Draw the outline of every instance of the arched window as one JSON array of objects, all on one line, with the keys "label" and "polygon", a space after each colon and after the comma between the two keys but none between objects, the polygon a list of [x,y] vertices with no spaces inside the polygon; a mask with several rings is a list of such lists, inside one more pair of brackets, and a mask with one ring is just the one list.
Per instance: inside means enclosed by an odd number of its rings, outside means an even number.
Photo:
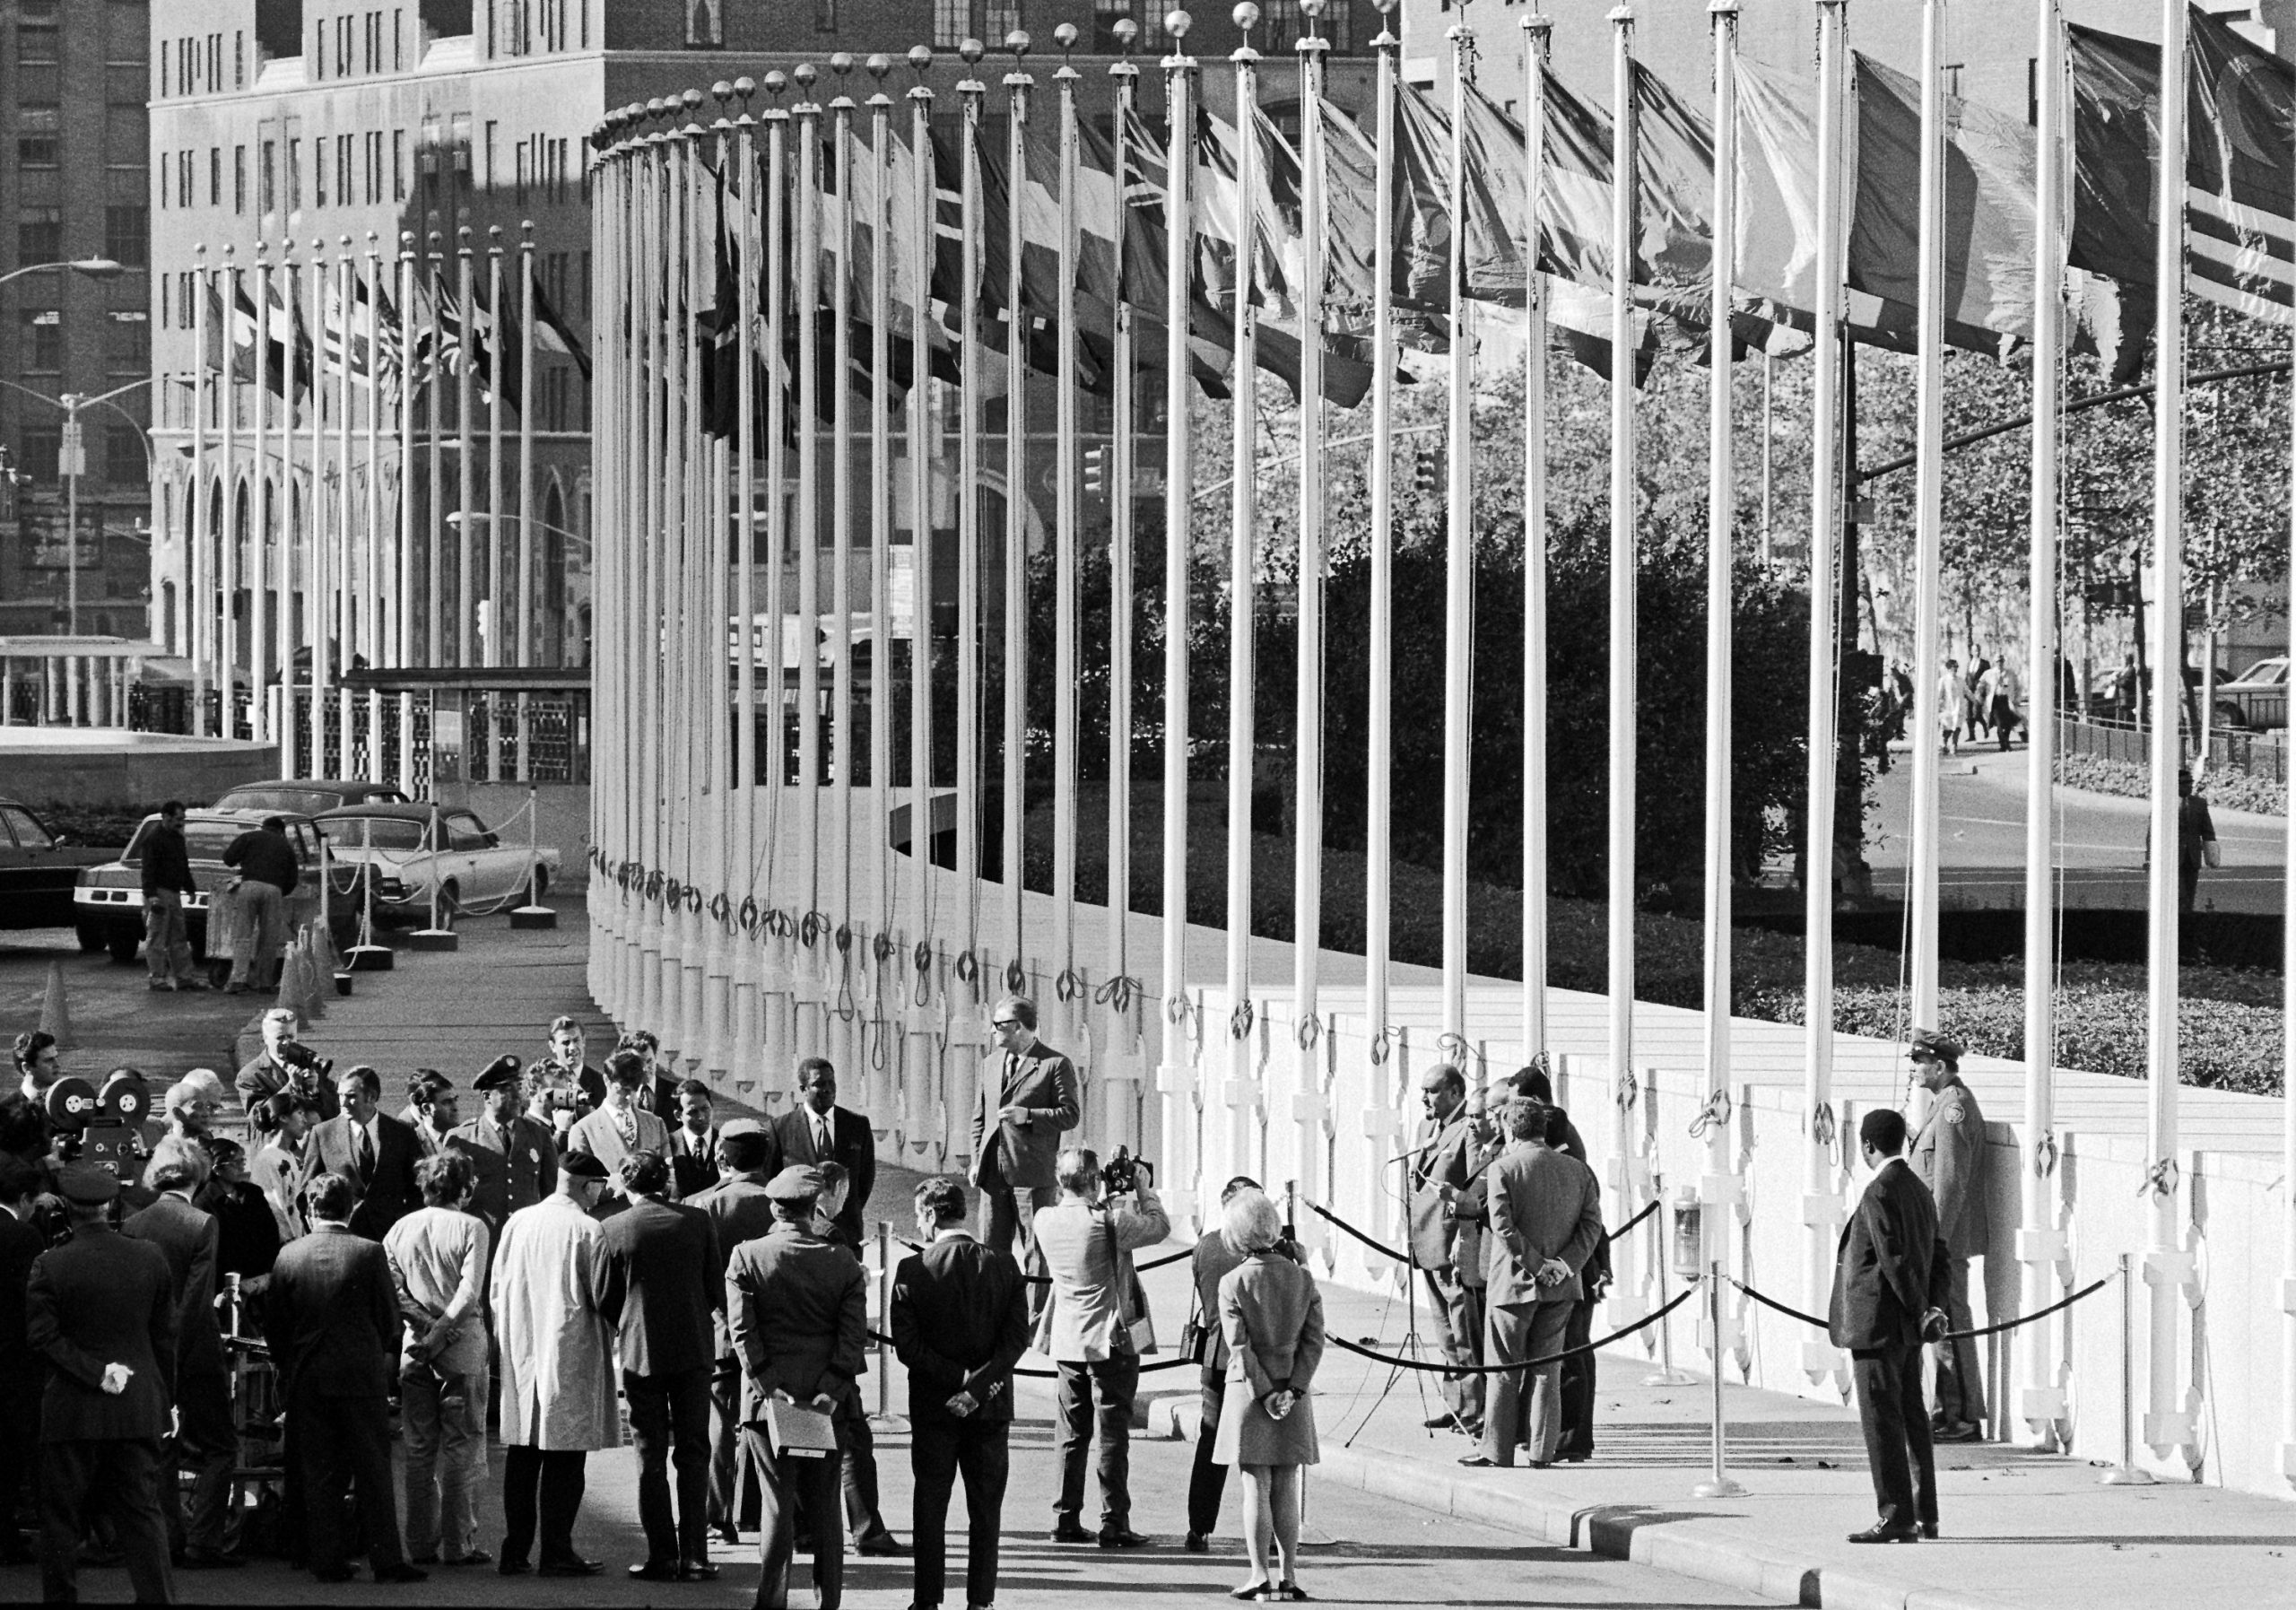
[{"label": "arched window", "polygon": [[723,43],[718,8],[714,0],[693,0],[689,17],[689,45],[719,46]]}]

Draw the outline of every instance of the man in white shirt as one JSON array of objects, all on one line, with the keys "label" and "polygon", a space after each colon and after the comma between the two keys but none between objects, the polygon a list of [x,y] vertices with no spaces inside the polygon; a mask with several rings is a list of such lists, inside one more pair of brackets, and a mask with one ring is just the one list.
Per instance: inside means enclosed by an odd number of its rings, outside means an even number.
[{"label": "man in white shirt", "polygon": [[399,1379],[406,1448],[404,1480],[406,1546],[413,1562],[479,1565],[494,1558],[477,1545],[477,1499],[487,1472],[485,1416],[489,1388],[488,1336],[483,1312],[491,1238],[486,1223],[467,1210],[475,1176],[467,1157],[447,1151],[424,1158],[416,1170],[424,1205],[395,1224],[383,1240],[401,1311],[410,1329]]}]

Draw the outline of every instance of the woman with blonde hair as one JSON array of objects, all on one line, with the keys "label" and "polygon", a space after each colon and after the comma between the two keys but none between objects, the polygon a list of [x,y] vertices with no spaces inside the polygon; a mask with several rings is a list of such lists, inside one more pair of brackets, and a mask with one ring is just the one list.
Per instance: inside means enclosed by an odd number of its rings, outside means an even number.
[{"label": "woman with blonde hair", "polygon": [[[1324,1351],[1325,1335],[1319,1293],[1309,1271],[1275,1250],[1283,1233],[1283,1219],[1263,1192],[1245,1189],[1223,1206],[1222,1237],[1229,1250],[1246,1260],[1222,1278],[1219,1290],[1219,1318],[1229,1349],[1228,1383],[1213,1456],[1217,1463],[1241,1467],[1249,1478],[1243,1489],[1244,1534],[1254,1578],[1230,1596],[1244,1601],[1294,1601],[1308,1598],[1294,1580],[1300,1516],[1300,1466],[1318,1462],[1319,1451],[1309,1388]],[[1268,1568],[1271,1538],[1282,1570],[1273,1578]]]}]

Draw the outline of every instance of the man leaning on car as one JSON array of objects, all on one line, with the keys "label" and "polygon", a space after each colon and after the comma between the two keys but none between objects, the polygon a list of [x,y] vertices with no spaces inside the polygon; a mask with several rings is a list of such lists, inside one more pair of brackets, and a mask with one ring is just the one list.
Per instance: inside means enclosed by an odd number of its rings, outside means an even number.
[{"label": "man leaning on car", "polygon": [[196,892],[183,829],[185,807],[179,800],[163,803],[157,823],[144,835],[141,867],[143,901],[145,913],[150,989],[156,990],[204,989],[205,984],[195,975],[184,915],[184,897]]}]

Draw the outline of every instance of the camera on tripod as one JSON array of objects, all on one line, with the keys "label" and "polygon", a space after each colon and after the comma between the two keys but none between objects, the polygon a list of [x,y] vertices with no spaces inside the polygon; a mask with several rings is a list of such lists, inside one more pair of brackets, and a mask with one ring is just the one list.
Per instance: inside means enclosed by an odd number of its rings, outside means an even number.
[{"label": "camera on tripod", "polygon": [[1132,1155],[1126,1147],[1119,1145],[1115,1153],[1101,1164],[1101,1178],[1104,1192],[1110,1196],[1136,1192],[1143,1176],[1152,1185],[1153,1167],[1147,1160]]},{"label": "camera on tripod", "polygon": [[109,1075],[100,1092],[86,1080],[74,1075],[57,1079],[49,1088],[46,1101],[48,1115],[64,1138],[64,1159],[103,1168],[126,1186],[137,1180],[148,1154],[140,1127],[149,1115],[150,1095],[146,1080],[132,1070],[121,1069]]}]

